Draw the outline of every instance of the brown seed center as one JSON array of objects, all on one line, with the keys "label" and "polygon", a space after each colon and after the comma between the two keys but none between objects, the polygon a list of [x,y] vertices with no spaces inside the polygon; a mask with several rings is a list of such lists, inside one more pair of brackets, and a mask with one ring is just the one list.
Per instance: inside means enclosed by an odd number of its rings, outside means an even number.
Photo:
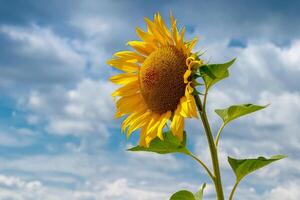
[{"label": "brown seed center", "polygon": [[150,110],[159,114],[164,113],[168,111],[175,111],[180,101],[180,99],[184,94],[186,85],[184,81],[183,75],[187,69],[185,62],[186,58],[185,55],[174,46],[164,46],[166,47],[161,47],[149,55],[142,65],[139,74],[140,87],[141,93],[144,99]]}]

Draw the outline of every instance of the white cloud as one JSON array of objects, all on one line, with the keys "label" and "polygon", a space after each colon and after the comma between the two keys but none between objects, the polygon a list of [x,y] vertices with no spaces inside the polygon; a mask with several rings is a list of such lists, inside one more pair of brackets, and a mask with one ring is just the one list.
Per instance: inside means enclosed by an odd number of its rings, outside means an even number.
[{"label": "white cloud", "polygon": [[296,200],[300,199],[299,186],[299,182],[297,181],[295,182],[291,182],[283,183],[279,186],[278,186],[267,193],[265,195],[265,199],[276,200],[283,200],[281,199],[290,200]]},{"label": "white cloud", "polygon": [[21,48],[17,49],[26,55],[30,57],[37,55],[42,57],[46,57],[50,56],[64,62],[64,64],[69,65],[73,65],[74,68],[79,68],[84,65],[84,61],[81,56],[72,49],[71,43],[68,39],[62,38],[54,34],[51,29],[47,28],[42,28],[36,25],[32,25],[31,27],[6,26],[2,26],[0,29],[1,32],[7,34],[11,40],[21,43]]},{"label": "white cloud", "polygon": [[116,22],[114,24],[111,19],[105,19],[100,17],[90,16],[91,17],[84,16],[86,17],[75,15],[77,16],[74,16],[70,23],[70,24],[79,29],[85,34],[89,37],[92,37],[98,35],[106,35],[106,37],[111,33],[116,25],[117,25]]},{"label": "white cloud", "polygon": [[9,177],[1,175],[0,176],[0,184],[11,187],[15,187],[20,188],[24,187],[25,184],[26,183],[18,178],[14,177]]},{"label": "white cloud", "polygon": [[278,51],[278,57],[284,62],[282,63],[287,63],[287,67],[288,65],[292,71],[299,71],[300,69],[300,64],[299,66],[300,60],[299,56],[300,52],[300,40],[296,40],[292,42],[290,47],[283,48],[279,53]]},{"label": "white cloud", "polygon": [[260,102],[263,104],[267,104],[265,103],[271,102],[271,106],[263,112],[260,112],[255,119],[256,123],[260,125],[277,125],[288,126],[295,125],[297,124],[299,119],[300,119],[300,94],[297,92],[291,92],[293,93],[282,91],[284,92],[278,93],[273,93],[266,91],[261,93],[260,98]]},{"label": "white cloud", "polygon": [[60,87],[54,88],[51,92],[45,93],[42,91],[32,91],[27,99],[21,99],[19,103],[20,107],[21,108],[28,111],[33,114],[29,115],[29,122],[34,114],[34,121],[46,121],[46,128],[49,133],[82,135],[92,133],[101,133],[102,136],[107,137],[108,135],[108,123],[113,124],[114,119],[113,118],[114,113],[112,97],[109,95],[112,93],[114,86],[110,83],[103,81],[94,81],[90,79],[84,79],[73,89],[68,90]]},{"label": "white cloud", "polygon": [[30,129],[24,128],[20,128],[12,127],[8,128],[6,127],[0,126],[2,130],[0,132],[0,146],[3,147],[24,147],[29,146],[33,144],[35,140],[35,138],[33,137],[36,133],[34,132]]},{"label": "white cloud", "polygon": [[167,199],[168,194],[156,191],[147,190],[146,188],[142,189],[140,189],[134,185],[130,186],[127,180],[125,179],[120,179],[110,183],[106,184],[102,192],[102,199],[124,200],[138,199],[142,200],[163,199]]},{"label": "white cloud", "polygon": [[[91,155],[79,152],[75,152],[62,155],[53,155],[29,156],[25,158],[7,160],[0,168],[0,170],[7,169],[11,169],[17,172],[22,172],[25,177],[34,175],[36,181],[32,181],[25,186],[30,189],[36,185],[37,181],[41,183],[42,187],[40,197],[35,193],[31,194],[38,199],[60,199],[64,197],[68,199],[84,199],[103,200],[107,199],[120,200],[133,200],[168,199],[171,193],[184,188],[195,191],[199,188],[190,183],[179,181],[169,173],[176,173],[183,174],[179,171],[178,162],[174,158],[150,156],[154,159],[148,157],[136,158],[127,154],[123,154],[124,161],[120,161],[120,157],[108,152],[98,152],[97,155]],[[0,192],[5,190],[7,196],[15,200],[16,188],[2,188],[0,183]],[[15,177],[8,180],[9,184],[20,185],[25,183],[25,178]],[[18,189],[18,192],[25,193],[25,189]],[[72,190],[64,185],[71,185],[74,187]],[[168,184],[168,187],[161,187],[161,184]],[[29,172],[28,176],[25,172]]]},{"label": "white cloud", "polygon": [[36,180],[25,180],[19,177],[2,175],[1,173],[0,178],[0,198],[3,199],[21,200],[25,200],[42,199],[41,196],[45,191],[41,182]]},{"label": "white cloud", "polygon": [[34,25],[27,27],[2,25],[0,28],[0,34],[1,34],[9,38],[8,41],[13,45],[8,45],[4,52],[13,59],[9,60],[5,59],[1,62],[0,75],[3,80],[8,80],[12,85],[25,83],[34,84],[34,87],[40,87],[45,84],[53,84],[73,82],[81,78],[84,70],[86,61],[84,57],[74,48],[73,41],[67,38],[61,37],[55,34],[50,28]]},{"label": "white cloud", "polygon": [[135,199],[142,200],[163,199],[167,199],[168,194],[164,192],[152,191],[152,189],[144,188],[140,188],[135,185],[130,185],[126,179],[118,179],[111,182],[97,182],[94,184],[86,184],[87,189],[82,189],[76,190],[72,192],[64,188],[59,189],[47,186],[44,186],[41,182],[37,181],[27,181],[19,177],[16,177],[0,175],[0,199],[23,200],[59,200],[63,198],[65,199],[88,200],[104,200],[108,199],[117,200],[130,200]]}]

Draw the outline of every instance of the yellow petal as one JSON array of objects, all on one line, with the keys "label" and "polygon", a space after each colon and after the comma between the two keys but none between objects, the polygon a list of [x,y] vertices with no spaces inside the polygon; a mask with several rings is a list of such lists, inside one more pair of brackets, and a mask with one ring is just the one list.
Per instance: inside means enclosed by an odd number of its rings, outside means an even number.
[{"label": "yellow petal", "polygon": [[147,130],[146,136],[145,141],[146,139],[146,145],[149,146],[150,142],[155,138],[157,137],[157,133],[158,127],[160,123],[159,119],[160,119],[161,116],[159,114],[153,113],[152,114],[151,119],[148,125]]},{"label": "yellow petal", "polygon": [[168,113],[163,114],[160,120],[160,125],[159,123],[157,135],[161,140],[165,139],[163,137],[163,129],[165,125],[171,116],[171,111],[166,112]]},{"label": "yellow petal", "polygon": [[146,147],[150,147],[149,146],[151,142],[154,138],[155,137],[151,137],[147,135],[145,139],[146,145]]},{"label": "yellow petal", "polygon": [[189,53],[185,45],[184,44],[184,35],[186,30],[185,27],[183,27],[180,33],[180,38],[178,42],[178,48],[181,49],[183,50],[181,51],[183,51],[185,55],[189,56],[190,51]]},{"label": "yellow petal", "polygon": [[123,71],[128,72],[134,72],[138,71],[140,67],[135,63],[129,62],[125,60],[121,59],[117,58],[119,59],[113,59],[108,61],[107,63],[115,68],[116,68]]},{"label": "yellow petal", "polygon": [[144,55],[148,55],[152,53],[154,50],[155,52],[156,47],[155,47],[151,44],[145,42],[139,41],[129,41],[128,44],[129,45],[133,48],[140,53]]},{"label": "yellow petal", "polygon": [[188,56],[190,57],[186,58],[186,65],[187,65],[189,70],[193,69],[192,68],[192,62],[196,60],[195,59],[193,56]]},{"label": "yellow petal", "polygon": [[189,82],[186,86],[185,92],[185,96],[187,97],[191,94],[193,93],[194,89],[191,85],[191,82]]},{"label": "yellow petal", "polygon": [[186,118],[194,117],[196,118],[198,117],[197,112],[196,104],[193,94],[192,96],[193,89],[190,85],[190,82],[189,82],[186,87],[185,96],[180,99],[180,103],[177,108],[180,115]]},{"label": "yellow petal", "polygon": [[152,113],[151,119],[148,126],[147,135],[149,135],[154,134],[152,133],[156,131],[155,130],[158,126],[160,121],[159,120],[161,116],[159,115],[160,114]]},{"label": "yellow petal", "polygon": [[180,39],[182,42],[183,44],[184,38],[184,37],[186,29],[187,28],[183,27],[180,33]]},{"label": "yellow petal", "polygon": [[192,72],[191,70],[187,70],[184,74],[184,83],[188,83],[190,81],[188,80]]},{"label": "yellow petal", "polygon": [[121,51],[114,54],[117,58],[118,57],[124,59],[126,61],[133,62],[137,62],[142,63],[146,58],[143,56],[135,52],[131,51]]},{"label": "yellow petal", "polygon": [[128,127],[132,120],[133,120],[138,116],[143,113],[140,112],[142,111],[137,111],[135,112],[134,112],[131,114],[122,122],[121,129],[122,132],[125,132],[126,128]]},{"label": "yellow petal", "polygon": [[120,96],[129,96],[135,94],[139,91],[139,81],[137,80],[132,82],[131,82],[122,87],[118,89],[114,92],[112,94],[113,97]]},{"label": "yellow petal", "polygon": [[115,116],[115,118],[119,118],[123,116],[123,115],[120,111],[116,111]]},{"label": "yellow petal", "polygon": [[163,43],[161,43],[165,45],[172,44],[172,40],[168,31],[166,27],[167,26],[165,26],[160,14],[158,12],[154,17],[154,23],[157,31],[163,39]]},{"label": "yellow petal", "polygon": [[194,47],[197,43],[198,42],[198,38],[195,38],[187,44],[186,48],[187,48],[190,53]]},{"label": "yellow petal", "polygon": [[170,40],[171,39],[171,35],[170,32],[167,27],[165,23],[160,14],[159,12],[158,14],[158,22],[161,28],[167,36]]},{"label": "yellow petal", "polygon": [[135,110],[135,112],[134,112],[127,117],[122,123],[121,129],[123,133],[124,131],[125,133],[125,130],[129,125],[131,122],[132,121],[138,116],[140,116],[144,113],[145,113],[147,109],[145,106],[144,108],[142,107],[140,108]]},{"label": "yellow petal", "polygon": [[171,25],[172,27],[174,23],[176,26],[176,21],[174,17],[172,12],[170,12],[169,15],[170,17]]},{"label": "yellow petal", "polygon": [[178,30],[176,26],[176,22],[175,20],[172,24],[172,34],[174,42],[174,44],[177,48],[179,45],[178,46],[178,41],[179,35]]},{"label": "yellow petal", "polygon": [[184,117],[181,116],[179,112],[179,109],[176,110],[171,123],[170,128],[172,133],[176,136],[182,141],[183,139],[184,121]]},{"label": "yellow petal", "polygon": [[134,95],[122,97],[116,102],[116,106],[118,111],[124,114],[128,114],[133,112],[139,107],[144,105],[143,103],[143,99],[141,95],[142,94],[134,94]]},{"label": "yellow petal", "polygon": [[143,147],[147,147],[146,141],[146,137],[147,127],[145,126],[141,128],[140,136],[139,145]]},{"label": "yellow petal", "polygon": [[188,111],[188,115],[189,117],[193,117],[198,118],[196,103],[193,95],[189,94],[187,94],[189,95],[185,97],[189,100],[187,101]]},{"label": "yellow petal", "polygon": [[157,44],[155,40],[156,40],[154,36],[150,33],[144,31],[140,28],[138,28],[140,27],[136,28],[136,33],[140,38],[140,39],[144,41],[144,42],[151,43],[156,46],[157,46]]},{"label": "yellow petal", "polygon": [[110,81],[111,81],[116,84],[125,84],[133,82],[138,80],[138,76],[137,74],[129,73],[124,73],[126,74],[121,74],[110,77]]},{"label": "yellow petal", "polygon": [[[151,19],[145,18],[144,18],[146,22],[148,28],[153,35],[159,42],[160,44],[165,45],[166,45],[166,40],[164,40],[164,39],[155,23],[150,20]],[[156,14],[155,17],[156,19]]]},{"label": "yellow petal", "polygon": [[185,96],[181,98],[180,103],[180,108],[181,108],[179,112],[180,112],[180,114],[184,117],[190,117],[189,113],[188,100]]},{"label": "yellow petal", "polygon": [[127,131],[127,137],[129,137],[133,131],[134,131],[141,127],[146,125],[149,121],[149,118],[148,117],[150,113],[148,112],[144,112],[146,113],[141,114],[143,115],[137,116],[134,120],[133,119],[129,125],[129,127]]}]

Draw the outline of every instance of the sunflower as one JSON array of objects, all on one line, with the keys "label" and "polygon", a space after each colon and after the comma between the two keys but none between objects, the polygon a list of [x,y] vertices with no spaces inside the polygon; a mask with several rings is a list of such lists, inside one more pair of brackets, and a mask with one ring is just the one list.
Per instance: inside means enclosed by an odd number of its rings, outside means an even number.
[{"label": "sunflower", "polygon": [[197,42],[197,38],[187,42],[184,39],[185,30],[184,26],[180,32],[178,29],[174,17],[170,13],[171,28],[168,29],[160,14],[156,13],[153,20],[145,18],[147,26],[147,32],[140,28],[136,28],[136,33],[142,41],[129,41],[128,45],[132,47],[135,51],[122,51],[115,54],[108,64],[119,70],[123,71],[123,73],[109,78],[113,83],[123,85],[112,94],[116,101],[116,117],[128,116],[122,123],[122,130],[129,137],[133,131],[141,129],[139,146],[147,147],[154,138],[158,137],[163,141],[163,128],[171,121],[170,128],[171,132],[181,140],[183,139],[184,119],[193,117],[197,118],[197,112],[195,100],[193,96],[194,84],[192,78],[193,71],[196,67],[201,65],[202,61],[198,59],[196,55],[191,52]]}]

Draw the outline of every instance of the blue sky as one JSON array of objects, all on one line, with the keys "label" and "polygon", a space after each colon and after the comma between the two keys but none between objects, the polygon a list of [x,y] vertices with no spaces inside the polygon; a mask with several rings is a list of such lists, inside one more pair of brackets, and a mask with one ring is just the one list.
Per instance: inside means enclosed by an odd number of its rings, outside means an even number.
[{"label": "blue sky", "polygon": [[[199,35],[200,41],[196,48],[205,51],[205,61],[224,62],[236,56],[237,61],[231,70],[231,77],[212,89],[208,101],[209,116],[215,131],[221,123],[212,110],[235,104],[243,103],[272,104],[265,110],[236,121],[225,128],[220,145],[220,153],[222,176],[227,195],[234,182],[234,177],[226,161],[226,156],[240,157],[269,156],[280,153],[287,154],[289,158],[274,164],[250,176],[242,182],[236,194],[236,199],[249,200],[300,200],[299,186],[300,182],[300,135],[300,91],[299,87],[300,67],[300,50],[299,1],[249,1],[243,0],[215,1],[76,1],[0,1],[0,108],[0,200],[58,200],[63,199],[86,200],[139,200],[168,199],[170,194],[180,189],[197,190],[200,185],[208,179],[203,170],[197,168],[197,164],[185,157],[171,155],[165,156],[141,153],[129,153],[124,150],[137,143],[138,133],[128,140],[120,132],[120,120],[113,120],[114,106],[110,94],[116,88],[106,79],[117,72],[105,64],[114,52],[126,49],[125,43],[129,40],[137,39],[134,29],[138,26],[144,27],[143,16],[152,17],[158,10],[166,19],[171,9],[181,25],[186,25],[188,39]],[[201,127],[197,120],[191,120],[187,123],[188,143],[193,152],[209,163],[208,151]],[[213,187],[209,181],[204,199],[210,200],[214,199]]]}]

